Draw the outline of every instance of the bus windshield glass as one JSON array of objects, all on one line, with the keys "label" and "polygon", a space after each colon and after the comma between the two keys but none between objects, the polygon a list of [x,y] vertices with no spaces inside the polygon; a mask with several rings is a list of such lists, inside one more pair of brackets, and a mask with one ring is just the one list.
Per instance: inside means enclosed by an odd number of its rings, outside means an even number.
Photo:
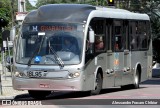
[{"label": "bus windshield glass", "polygon": [[[61,66],[69,64],[79,64],[81,61],[82,52],[83,44],[82,45],[83,39],[83,26],[82,24],[72,23],[33,23],[29,24],[23,24],[21,32],[18,39],[17,45],[16,58],[16,62],[22,64],[26,64],[30,65],[32,64],[39,65],[37,64],[45,65],[43,64],[50,65],[61,65]],[[44,35],[39,35],[39,34],[43,34]]]}]

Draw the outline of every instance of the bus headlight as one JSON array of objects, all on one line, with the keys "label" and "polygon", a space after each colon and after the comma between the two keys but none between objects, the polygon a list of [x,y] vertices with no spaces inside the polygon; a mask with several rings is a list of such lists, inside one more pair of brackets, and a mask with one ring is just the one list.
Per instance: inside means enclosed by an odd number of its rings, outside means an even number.
[{"label": "bus headlight", "polygon": [[19,72],[15,72],[14,76],[15,75],[17,78],[19,76]]},{"label": "bus headlight", "polygon": [[70,73],[68,74],[68,78],[76,78],[80,76],[80,73],[78,72],[74,72],[76,73]]},{"label": "bus headlight", "polygon": [[14,76],[15,75],[17,77],[24,77],[26,75],[24,73],[20,72],[15,72]]},{"label": "bus headlight", "polygon": [[74,79],[75,78],[80,76],[80,73],[79,72],[75,72],[73,75]]}]

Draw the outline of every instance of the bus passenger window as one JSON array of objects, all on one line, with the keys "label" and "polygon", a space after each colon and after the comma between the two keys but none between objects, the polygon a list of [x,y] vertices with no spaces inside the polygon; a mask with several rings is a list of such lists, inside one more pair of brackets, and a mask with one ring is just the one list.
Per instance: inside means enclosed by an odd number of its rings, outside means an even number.
[{"label": "bus passenger window", "polygon": [[106,40],[105,36],[105,32],[106,34],[105,29],[105,19],[101,18],[94,18],[93,20],[92,18],[91,24],[90,22],[91,27],[94,31],[95,35],[95,41],[94,45],[95,49],[94,47],[96,53],[97,51],[99,53],[104,51],[105,49],[105,38]]},{"label": "bus passenger window", "polygon": [[122,29],[123,31],[122,26],[122,21],[114,21],[114,39],[113,37],[114,41],[114,47],[115,51],[122,51],[123,50],[123,46],[124,44],[123,43],[124,39],[123,41]]},{"label": "bus passenger window", "polygon": [[132,37],[131,43],[131,47],[133,50],[138,48],[137,45],[138,45],[137,40],[138,40],[137,37]]},{"label": "bus passenger window", "polygon": [[117,51],[118,50],[122,50],[123,49],[122,45],[122,41],[121,36],[116,36],[115,39],[115,50]]},{"label": "bus passenger window", "polygon": [[102,36],[96,36],[95,43],[95,51],[104,50],[104,40]]}]

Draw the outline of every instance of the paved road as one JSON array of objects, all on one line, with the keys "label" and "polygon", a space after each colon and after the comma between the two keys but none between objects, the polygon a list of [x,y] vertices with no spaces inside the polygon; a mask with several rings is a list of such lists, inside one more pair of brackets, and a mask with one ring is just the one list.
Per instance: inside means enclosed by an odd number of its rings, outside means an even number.
[{"label": "paved road", "polygon": [[[63,101],[71,99],[69,100],[90,99],[160,99],[160,78],[154,78],[152,79],[147,81],[141,84],[139,89],[122,90],[122,89],[118,87],[116,88],[110,88],[103,90],[102,90],[101,94],[95,96],[91,96],[87,93],[89,92],[55,92],[49,96],[44,100],[40,100],[44,103],[47,104],[54,104],[53,101],[57,101],[65,103]],[[17,95],[14,100],[28,100],[26,101],[35,100],[28,95],[29,94],[24,94],[22,95]]]},{"label": "paved road", "polygon": [[[83,108],[88,108],[92,107],[105,108],[109,107],[110,108],[116,107],[121,108],[132,108],[136,107],[133,105],[112,105],[112,102],[116,100],[117,101],[123,101],[121,102],[127,101],[131,102],[132,101],[139,101],[136,99],[141,99],[140,102],[143,101],[143,102],[148,99],[150,100],[153,99],[158,99],[154,101],[156,101],[160,102],[160,78],[154,78],[152,79],[147,81],[141,84],[139,89],[122,90],[121,88],[110,88],[103,90],[102,90],[101,94],[95,96],[91,96],[86,92],[55,92],[43,100],[36,100],[32,98],[27,94],[17,95],[14,100],[15,101],[41,101],[43,105],[52,105],[52,108],[76,108],[74,107]],[[149,108],[151,105],[135,105],[139,108]],[[152,106],[152,108],[159,108],[160,104],[159,102],[159,105],[152,105]],[[50,106],[39,106],[39,108],[50,108]],[[13,108],[10,106],[3,106],[1,107],[8,108]],[[24,105],[23,108],[25,108]],[[21,108],[20,106],[19,108]],[[107,105],[108,104],[110,105]],[[93,105],[95,106],[92,106]]]}]

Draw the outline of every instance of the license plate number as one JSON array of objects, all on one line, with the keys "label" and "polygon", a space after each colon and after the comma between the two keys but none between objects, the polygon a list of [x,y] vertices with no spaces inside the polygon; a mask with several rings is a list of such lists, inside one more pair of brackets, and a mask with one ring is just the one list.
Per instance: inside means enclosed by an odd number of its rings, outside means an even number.
[{"label": "license plate number", "polygon": [[27,71],[27,76],[30,77],[38,77],[38,78],[43,76],[42,72],[38,71],[29,71],[28,73]]}]

